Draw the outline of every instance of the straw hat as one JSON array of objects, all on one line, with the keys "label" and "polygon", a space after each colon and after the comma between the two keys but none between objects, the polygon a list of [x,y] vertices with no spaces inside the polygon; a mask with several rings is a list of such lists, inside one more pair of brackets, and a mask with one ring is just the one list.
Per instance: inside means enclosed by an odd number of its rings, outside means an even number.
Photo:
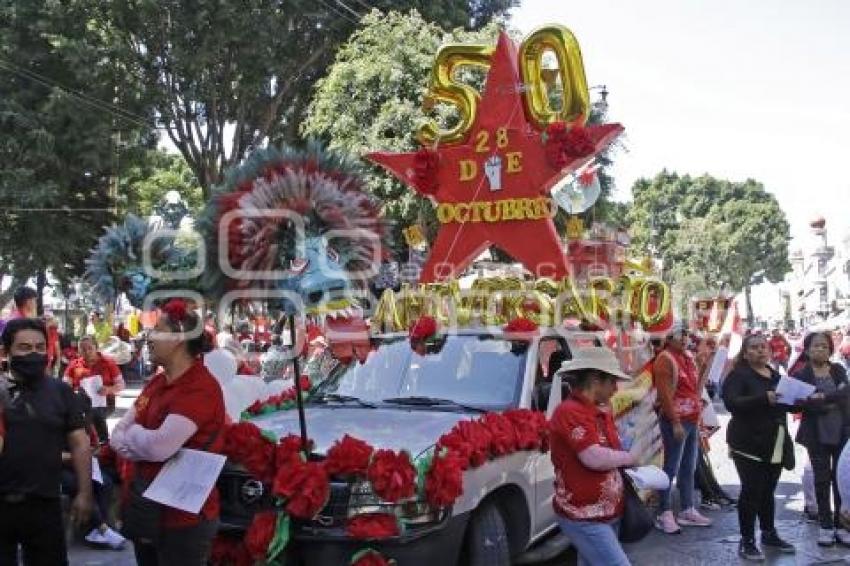
[{"label": "straw hat", "polygon": [[598,370],[614,377],[619,380],[626,381],[631,381],[631,378],[620,369],[620,364],[613,352],[607,348],[599,347],[591,347],[587,348],[578,348],[572,352],[573,358],[563,362],[557,373],[563,378],[565,374],[579,370],[592,369]]}]

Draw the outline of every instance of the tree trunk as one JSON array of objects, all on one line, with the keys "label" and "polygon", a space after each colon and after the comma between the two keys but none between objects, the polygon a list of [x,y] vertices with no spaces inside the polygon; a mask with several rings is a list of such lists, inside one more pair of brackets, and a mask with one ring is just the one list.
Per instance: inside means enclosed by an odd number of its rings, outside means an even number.
[{"label": "tree trunk", "polygon": [[37,272],[36,279],[37,305],[37,315],[40,317],[44,316],[44,290],[47,284],[46,270],[43,268]]}]

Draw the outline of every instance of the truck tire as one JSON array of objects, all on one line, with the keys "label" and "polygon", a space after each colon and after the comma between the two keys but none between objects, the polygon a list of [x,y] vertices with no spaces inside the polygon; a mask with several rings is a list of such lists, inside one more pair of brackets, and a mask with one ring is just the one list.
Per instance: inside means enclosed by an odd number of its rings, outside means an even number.
[{"label": "truck tire", "polygon": [[505,522],[501,512],[495,504],[487,503],[474,512],[469,524],[466,539],[465,555],[467,559],[466,563],[470,566],[510,566],[510,551]]}]

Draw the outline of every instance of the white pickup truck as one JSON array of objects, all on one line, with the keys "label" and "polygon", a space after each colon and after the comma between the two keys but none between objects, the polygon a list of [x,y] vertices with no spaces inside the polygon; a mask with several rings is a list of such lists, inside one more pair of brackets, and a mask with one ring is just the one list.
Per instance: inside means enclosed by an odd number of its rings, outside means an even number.
[{"label": "white pickup truck", "polygon": [[[483,412],[520,408],[545,410],[550,403],[547,377],[578,347],[603,347],[595,335],[543,330],[534,340],[523,345],[505,339],[500,328],[465,329],[441,338],[439,344],[423,356],[412,351],[406,335],[392,334],[372,338],[376,348],[365,361],[340,368],[313,394],[305,409],[308,435],[315,443],[314,454],[321,459],[334,441],[348,434],[379,448],[406,449],[414,459],[433,447],[439,438],[461,420],[472,418]],[[368,544],[400,565],[449,565],[494,566],[547,559],[563,551],[569,543],[558,532],[552,507],[554,472],[549,452],[523,451],[493,460],[464,474],[462,495],[450,509],[434,509],[423,500],[393,504],[379,500],[367,483],[332,482],[330,501],[313,521],[293,523],[291,551],[297,564],[313,565],[347,564],[350,556],[365,545],[344,536],[346,518],[365,512],[390,512],[406,524],[402,536]],[[222,529],[246,529],[254,512],[271,504],[268,488],[238,469],[227,467],[219,482],[222,499]],[[254,424],[279,436],[299,432],[296,410],[255,417]],[[558,393],[550,399],[553,406],[561,399]]]}]

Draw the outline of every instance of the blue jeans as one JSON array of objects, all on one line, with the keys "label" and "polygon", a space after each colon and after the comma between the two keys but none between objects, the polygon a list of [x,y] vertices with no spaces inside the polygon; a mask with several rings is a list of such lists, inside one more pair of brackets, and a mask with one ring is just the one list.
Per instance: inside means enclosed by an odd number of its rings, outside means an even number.
[{"label": "blue jeans", "polygon": [[578,554],[578,566],[630,566],[630,563],[618,540],[619,519],[608,522],[582,521],[576,521],[557,515],[557,520],[561,530],[570,540],[577,550]]},{"label": "blue jeans", "polygon": [[663,469],[670,479],[671,487],[659,492],[660,503],[659,507],[661,512],[671,510],[671,489],[674,478],[679,489],[681,508],[685,510],[694,507],[694,477],[699,449],[699,434],[696,423],[681,422],[685,432],[685,438],[678,442],[673,435],[673,424],[661,416],[659,423],[664,451],[664,458]]}]

